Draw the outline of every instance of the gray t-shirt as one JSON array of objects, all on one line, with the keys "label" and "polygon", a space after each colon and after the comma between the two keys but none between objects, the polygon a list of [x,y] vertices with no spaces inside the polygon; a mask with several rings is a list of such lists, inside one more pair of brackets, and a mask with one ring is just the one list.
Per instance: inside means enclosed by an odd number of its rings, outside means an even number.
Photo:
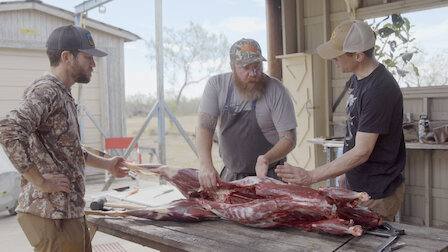
[{"label": "gray t-shirt", "polygon": [[[269,76],[263,97],[256,101],[256,118],[262,132],[268,141],[273,145],[278,142],[279,138],[278,133],[296,128],[297,124],[293,104],[288,92],[282,83],[277,79],[270,77]],[[232,72],[213,76],[207,82],[199,107],[199,113],[205,113],[216,116],[220,119],[221,112],[223,111],[229,87],[232,81]],[[235,87],[231,98],[230,105],[238,112],[245,110],[251,110],[251,102],[244,100],[239,94]]]}]

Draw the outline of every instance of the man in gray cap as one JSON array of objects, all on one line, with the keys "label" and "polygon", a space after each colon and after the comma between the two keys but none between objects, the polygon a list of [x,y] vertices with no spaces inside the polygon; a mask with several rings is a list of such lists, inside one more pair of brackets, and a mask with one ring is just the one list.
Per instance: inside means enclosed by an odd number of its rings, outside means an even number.
[{"label": "man in gray cap", "polygon": [[71,25],[57,28],[50,35],[47,42],[47,53],[51,66],[50,71],[35,81],[25,90],[21,104],[6,117],[0,121],[0,142],[11,161],[22,176],[21,190],[17,209],[18,221],[29,241],[36,251],[91,251],[90,239],[84,214],[85,174],[85,165],[105,169],[115,176],[124,177],[128,170],[122,167],[122,157],[107,159],[89,153],[81,145],[76,105],[71,93],[71,87],[76,83],[89,83],[95,63],[93,56],[103,57],[107,54],[95,48],[95,44],[89,30]]},{"label": "man in gray cap", "polygon": [[394,217],[400,208],[404,197],[404,178],[402,174],[406,161],[404,139],[402,129],[403,107],[403,99],[401,91],[396,81],[390,72],[374,58],[375,35],[369,25],[359,19],[344,22],[335,28],[330,40],[317,48],[318,54],[325,59],[331,59],[344,72],[352,72],[346,109],[347,113],[346,122],[346,135],[344,141],[344,154],[334,161],[309,171],[286,164],[277,168],[276,172],[284,181],[301,185],[307,185],[341,175],[339,185],[354,191],[363,191],[368,193],[372,199],[359,204],[377,211],[386,221],[393,221]]},{"label": "man in gray cap", "polygon": [[[196,143],[199,154],[200,163],[199,180],[202,187],[207,190],[216,190],[219,177],[225,181],[230,181],[256,175],[278,178],[273,170],[276,165],[283,163],[287,154],[295,147],[296,141],[295,129],[297,125],[292,101],[286,89],[280,81],[263,73],[263,58],[259,44],[255,40],[243,38],[233,44],[230,50],[230,64],[232,72],[217,75],[210,78],[205,88],[200,104]],[[218,134],[220,155],[223,161],[223,166],[220,176],[214,166],[211,154],[214,132],[219,121],[219,128]]]}]

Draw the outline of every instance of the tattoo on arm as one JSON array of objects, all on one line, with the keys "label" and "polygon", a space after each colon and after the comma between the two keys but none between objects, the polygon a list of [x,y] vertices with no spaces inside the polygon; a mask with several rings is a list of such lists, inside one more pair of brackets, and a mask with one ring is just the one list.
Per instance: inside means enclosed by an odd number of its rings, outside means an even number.
[{"label": "tattoo on arm", "polygon": [[212,133],[214,133],[217,123],[217,117],[206,113],[199,113],[199,128],[208,130],[209,131]]},{"label": "tattoo on arm", "polygon": [[284,131],[279,133],[279,137],[281,141],[282,139],[290,141],[292,146],[295,146],[296,144],[296,131],[295,129],[291,129],[291,130]]}]

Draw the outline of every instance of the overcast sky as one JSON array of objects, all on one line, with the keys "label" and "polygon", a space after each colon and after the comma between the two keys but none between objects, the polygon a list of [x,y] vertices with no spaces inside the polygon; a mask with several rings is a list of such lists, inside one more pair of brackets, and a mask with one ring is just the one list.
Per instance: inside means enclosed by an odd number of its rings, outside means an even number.
[{"label": "overcast sky", "polygon": [[[163,26],[178,29],[189,26],[190,21],[201,25],[210,32],[225,34],[230,44],[243,37],[255,38],[260,44],[264,55],[266,55],[266,41],[265,0],[162,0],[163,15]],[[105,5],[107,11],[103,14],[99,13],[98,9],[94,9],[88,12],[88,17],[127,30],[140,36],[145,40],[154,39],[155,33],[154,0],[113,0]],[[130,95],[140,93],[156,95],[156,76],[147,59],[148,49],[143,40],[125,44],[125,75],[126,95]],[[43,0],[44,3],[56,6],[74,12],[74,6],[84,1],[78,0]],[[203,82],[201,85],[185,89],[184,94],[189,97],[198,97],[202,94]],[[171,88],[169,84],[165,83],[165,90]]]},{"label": "overcast sky", "polygon": [[[260,44],[265,57],[267,45],[265,0],[163,0],[163,26],[178,29],[188,26],[190,21],[200,24],[210,32],[221,33],[227,37],[230,44],[243,37],[255,38]],[[106,13],[99,13],[98,9],[93,9],[87,13],[90,18],[124,29],[136,34],[146,40],[154,38],[155,31],[154,0],[113,0],[105,5]],[[428,53],[437,53],[448,48],[448,7],[406,14],[413,25],[414,35],[417,39],[417,44]],[[144,41],[125,43],[125,73],[126,95],[141,93],[156,95],[156,76],[146,57],[149,49],[145,45]],[[59,7],[74,12],[74,7],[84,1],[80,0],[43,0],[44,3]],[[202,92],[203,85],[187,88],[184,93],[189,97],[199,97]]]}]

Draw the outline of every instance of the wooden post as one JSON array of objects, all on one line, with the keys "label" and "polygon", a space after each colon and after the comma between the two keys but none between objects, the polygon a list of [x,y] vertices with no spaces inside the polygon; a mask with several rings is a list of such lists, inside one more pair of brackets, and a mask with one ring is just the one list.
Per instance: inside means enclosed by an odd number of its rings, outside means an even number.
[{"label": "wooden post", "polygon": [[432,175],[433,177],[432,170],[432,151],[434,150],[426,149],[428,150],[423,150],[424,152],[424,159],[425,168],[424,166],[425,182],[425,187],[424,191],[425,199],[425,213],[424,218],[425,226],[429,227],[432,226],[433,210],[433,206],[432,208],[433,202],[433,198],[432,189],[433,185],[432,181],[433,181]]},{"label": "wooden post", "polygon": [[304,0],[298,0],[296,4],[297,28],[297,52],[305,52],[305,29],[304,4]]},{"label": "wooden post", "polygon": [[276,58],[277,55],[283,55],[282,40],[282,36],[281,13],[281,1],[273,0],[266,0],[266,4],[267,26],[268,39],[267,43],[268,49],[267,56],[268,54],[268,72],[270,76],[275,77],[281,80],[282,78],[282,69],[281,60]]},{"label": "wooden post", "polygon": [[[328,132],[330,136],[334,135],[334,130],[333,111],[332,106],[333,108],[333,97],[332,74],[332,64],[331,60],[325,60],[325,69],[326,79],[325,77],[327,91],[328,106],[327,111],[328,109]],[[325,0],[323,4],[323,31],[324,31],[322,44],[330,39],[332,31],[331,29],[330,8],[330,0]]]}]

